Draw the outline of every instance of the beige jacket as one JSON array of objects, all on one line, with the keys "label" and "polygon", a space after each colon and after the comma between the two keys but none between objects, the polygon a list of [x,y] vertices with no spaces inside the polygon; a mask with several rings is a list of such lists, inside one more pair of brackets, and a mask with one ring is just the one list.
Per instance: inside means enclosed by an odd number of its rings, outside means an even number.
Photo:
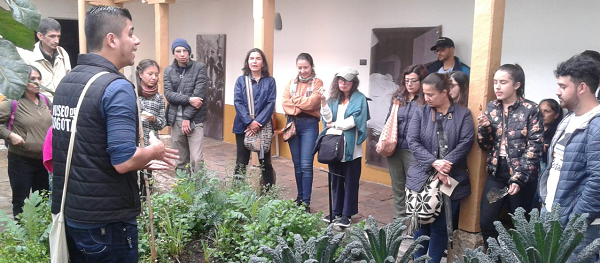
[{"label": "beige jacket", "polygon": [[[41,71],[42,79],[41,84],[54,92],[59,83],[66,74],[72,70],[68,53],[60,46],[57,49],[58,53],[54,62],[54,66],[51,66],[50,62],[44,58],[40,45],[39,40],[35,45],[33,51],[29,51],[24,49],[18,48],[18,52],[25,63],[34,66]],[[42,89],[42,93],[51,100],[53,97],[50,93],[46,92]]]}]

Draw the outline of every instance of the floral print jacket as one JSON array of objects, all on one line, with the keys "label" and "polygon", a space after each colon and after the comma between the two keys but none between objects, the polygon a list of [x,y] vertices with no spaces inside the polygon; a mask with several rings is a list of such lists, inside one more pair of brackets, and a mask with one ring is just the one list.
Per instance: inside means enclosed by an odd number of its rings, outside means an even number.
[{"label": "floral print jacket", "polygon": [[[484,150],[490,151],[487,161],[487,165],[488,175],[496,176],[497,166],[500,154],[500,146],[502,138],[503,128],[506,129],[506,143],[507,161],[511,177],[508,183],[516,183],[520,186],[529,181],[537,180],[539,173],[539,168],[543,147],[543,119],[538,104],[526,99],[519,97],[513,105],[509,106],[507,116],[504,118],[502,102],[497,100],[490,101],[487,105],[484,113],[490,121],[490,126],[484,128],[479,125],[477,140],[480,147]],[[506,125],[502,122],[506,118]]]}]

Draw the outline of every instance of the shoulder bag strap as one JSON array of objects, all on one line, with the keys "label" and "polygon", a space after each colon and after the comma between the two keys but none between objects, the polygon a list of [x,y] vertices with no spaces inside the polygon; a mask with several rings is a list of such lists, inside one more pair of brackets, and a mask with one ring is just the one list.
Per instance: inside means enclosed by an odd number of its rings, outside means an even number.
[{"label": "shoulder bag strap", "polygon": [[14,121],[15,115],[18,105],[18,101],[16,100],[11,100],[11,114],[7,129],[10,130],[12,130],[12,128]]},{"label": "shoulder bag strap", "polygon": [[66,162],[64,184],[61,205],[60,213],[63,214],[64,209],[65,205],[67,188],[72,158],[73,152],[73,147],[76,134],[77,130],[77,126],[79,111],[81,105],[88,89],[95,80],[101,76],[109,72],[104,71],[96,74],[88,81],[83,90],[78,100],[74,118],[71,125],[71,132]]},{"label": "shoulder bag strap", "polygon": [[253,92],[251,81],[249,77],[247,76],[245,76],[246,87],[247,99],[249,113],[251,118],[254,119],[255,119],[254,105],[254,101]]}]

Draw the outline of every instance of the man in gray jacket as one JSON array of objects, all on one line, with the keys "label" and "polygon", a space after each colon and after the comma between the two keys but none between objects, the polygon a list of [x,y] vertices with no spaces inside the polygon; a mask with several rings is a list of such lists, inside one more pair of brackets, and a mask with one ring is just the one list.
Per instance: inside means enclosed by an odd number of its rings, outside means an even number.
[{"label": "man in gray jacket", "polygon": [[164,72],[164,89],[165,97],[168,102],[167,111],[167,125],[171,126],[171,139],[173,148],[179,150],[180,158],[177,162],[176,169],[184,169],[189,162],[192,173],[199,170],[203,161],[203,124],[206,118],[207,107],[203,105],[203,100],[206,95],[207,81],[206,64],[190,60],[191,48],[187,41],[178,37],[172,44],[172,51],[175,57],[173,64],[166,68]]}]

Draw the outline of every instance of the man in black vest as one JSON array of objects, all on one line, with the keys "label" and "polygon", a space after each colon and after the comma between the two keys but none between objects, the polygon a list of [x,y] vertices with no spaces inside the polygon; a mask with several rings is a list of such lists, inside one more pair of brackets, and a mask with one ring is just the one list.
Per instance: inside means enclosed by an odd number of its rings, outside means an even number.
[{"label": "man in black vest", "polygon": [[[81,54],[78,58],[78,66],[65,76],[57,88],[53,106],[53,157],[54,173],[52,203],[52,213],[57,214],[60,210],[71,127],[75,111],[79,114],[65,201],[66,234],[71,262],[138,262],[138,235],[136,217],[141,210],[137,178],[137,169],[165,169],[175,164],[169,159],[178,158],[177,151],[165,148],[163,143],[152,135],[148,147],[137,147],[138,137],[138,115],[134,87],[118,70],[134,63],[135,53],[140,41],[133,33],[132,19],[129,10],[117,7],[97,6],[86,13],[85,32],[89,54]],[[77,109],[77,102],[88,80],[98,72],[109,72],[95,80],[86,93],[81,107]]]}]

